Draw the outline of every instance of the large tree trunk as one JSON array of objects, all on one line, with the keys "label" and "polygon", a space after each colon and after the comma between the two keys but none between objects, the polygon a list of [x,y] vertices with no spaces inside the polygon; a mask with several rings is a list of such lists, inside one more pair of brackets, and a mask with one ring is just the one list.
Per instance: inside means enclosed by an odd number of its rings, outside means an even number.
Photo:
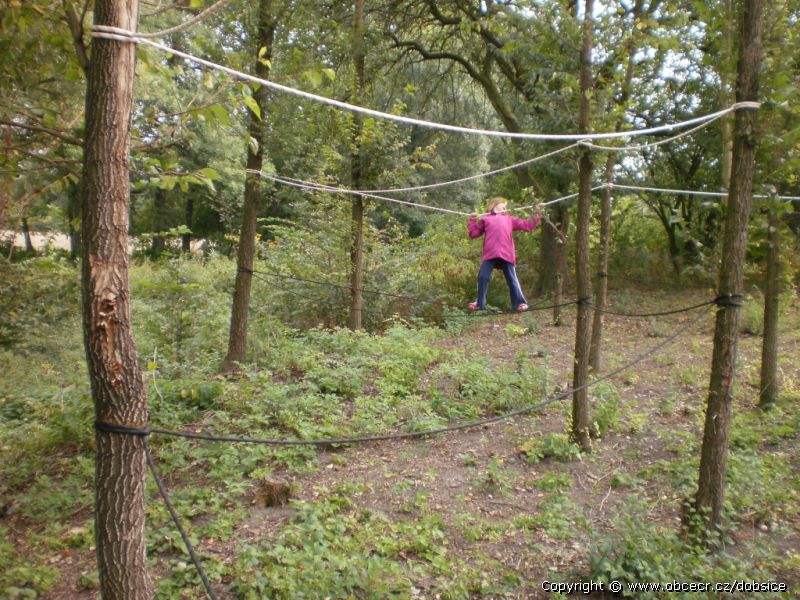
[{"label": "large tree trunk", "polygon": [[[148,421],[146,392],[131,333],[128,268],[129,148],[136,44],[97,38],[93,43],[87,85],[83,177],[83,220],[84,245],[82,283],[84,340],[97,423],[143,428]],[[96,548],[102,598],[124,600],[153,598],[153,586],[148,574],[145,550],[144,474],[146,466],[143,437],[129,434],[111,433],[97,429],[95,500]],[[138,16],[138,0],[97,0],[94,5],[94,23],[136,31]]]},{"label": "large tree trunk", "polygon": [[[573,382],[572,421],[572,436],[585,452],[591,451],[591,424],[587,389],[578,389],[587,384],[589,371],[589,354],[591,319],[591,308],[585,301],[578,301],[577,311]],[[592,163],[590,149],[582,148],[579,163],[579,188],[576,245],[576,280],[578,296],[580,300],[587,300],[591,297],[592,289],[589,262],[589,231],[591,212],[591,185]],[[592,31],[592,20],[593,0],[585,0],[583,31],[583,41],[580,64],[580,107],[578,127],[580,133],[586,133],[589,127],[590,99],[592,84],[592,76],[591,72],[593,36]]]},{"label": "large tree trunk", "polygon": [[[246,356],[248,316],[252,279],[252,270],[254,261],[256,224],[261,196],[261,176],[250,171],[260,172],[263,166],[265,131],[268,103],[268,88],[262,86],[252,94],[260,109],[260,116],[250,111],[249,135],[256,143],[248,143],[247,168],[244,197],[244,204],[237,259],[237,269],[231,314],[228,350],[221,367],[222,373],[234,373],[237,369],[237,363],[243,362]],[[275,31],[277,24],[272,8],[272,0],[261,0],[259,9],[258,38],[259,42],[256,51],[256,75],[264,80],[269,77],[270,69],[269,62],[271,58]]]},{"label": "large tree trunk", "polygon": [[[362,328],[363,299],[363,277],[364,209],[362,197],[356,197],[352,202],[352,216],[351,221],[352,233],[350,257],[351,261],[351,289],[350,328],[355,331]],[[353,52],[354,76],[352,94],[354,104],[359,104],[363,93],[365,82],[364,19],[364,0],[355,0],[353,24]],[[360,112],[354,115],[351,163],[351,184],[353,189],[361,188],[363,155],[360,148],[363,120]]]},{"label": "large tree trunk", "polygon": [[[732,174],[728,208],[726,215],[718,293],[720,297],[732,296],[734,301],[721,307],[716,317],[712,363],[699,474],[699,484],[694,507],[703,528],[698,532],[711,541],[722,524],[723,517],[728,441],[731,416],[732,392],[738,336],[738,308],[735,304],[742,292],[743,273],[754,169],[756,112],[748,109],[737,111],[735,117]],[[755,101],[758,93],[758,72],[761,60],[761,43],[763,0],[745,0],[742,27],[742,43],[738,66],[737,101]]]},{"label": "large tree trunk", "polygon": [[780,221],[775,210],[771,208],[769,214],[769,223],[767,265],[764,290],[765,300],[760,382],[759,408],[767,408],[777,401],[780,385],[778,377],[778,326],[780,283]]}]

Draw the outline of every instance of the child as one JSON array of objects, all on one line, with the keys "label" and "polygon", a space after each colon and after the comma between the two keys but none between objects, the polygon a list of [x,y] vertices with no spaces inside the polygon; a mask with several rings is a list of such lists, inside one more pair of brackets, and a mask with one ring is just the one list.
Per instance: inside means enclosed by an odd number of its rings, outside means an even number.
[{"label": "child", "polygon": [[531,231],[540,225],[541,217],[535,214],[529,220],[506,215],[508,201],[501,197],[491,199],[488,205],[488,214],[481,218],[475,213],[471,214],[467,226],[470,237],[475,238],[485,235],[482,258],[478,276],[478,295],[476,301],[468,304],[469,310],[481,310],[485,308],[487,292],[493,269],[497,268],[502,269],[509,288],[512,308],[518,311],[527,311],[528,307],[517,278],[515,270],[516,255],[512,232],[516,230]]}]

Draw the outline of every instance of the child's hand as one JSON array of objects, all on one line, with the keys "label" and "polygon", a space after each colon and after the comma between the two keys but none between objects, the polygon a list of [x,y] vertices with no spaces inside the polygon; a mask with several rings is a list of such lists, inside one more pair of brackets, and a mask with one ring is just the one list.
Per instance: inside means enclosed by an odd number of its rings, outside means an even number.
[{"label": "child's hand", "polygon": [[478,220],[478,213],[474,212],[469,215],[469,219],[472,221],[474,221]]},{"label": "child's hand", "polygon": [[546,206],[544,203],[540,203],[536,205],[535,204],[534,209],[537,214],[541,214],[545,212],[546,210]]}]

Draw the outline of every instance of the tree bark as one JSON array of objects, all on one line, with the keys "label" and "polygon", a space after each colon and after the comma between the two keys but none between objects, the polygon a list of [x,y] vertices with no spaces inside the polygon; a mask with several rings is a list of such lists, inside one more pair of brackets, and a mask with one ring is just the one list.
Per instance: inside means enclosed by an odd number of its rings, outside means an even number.
[{"label": "tree bark", "polygon": [[80,217],[81,192],[79,184],[73,182],[69,187],[67,207],[67,220],[70,249],[70,258],[73,262],[77,261],[80,251],[80,229],[76,226],[77,222]]},{"label": "tree bark", "polygon": [[[247,168],[244,197],[244,204],[237,258],[237,271],[232,305],[228,349],[226,356],[221,366],[222,373],[233,373],[238,369],[237,364],[243,362],[246,357],[248,317],[255,250],[255,238],[258,209],[261,198],[261,177],[251,171],[260,172],[263,166],[265,131],[269,95],[268,88],[262,86],[252,94],[260,109],[260,116],[250,111],[249,135],[256,143],[248,143]],[[258,36],[258,46],[256,50],[256,75],[265,80],[270,75],[270,65],[265,63],[271,59],[275,32],[277,21],[274,14],[271,0],[261,0],[259,7]]]},{"label": "tree bark", "polygon": [[23,236],[26,254],[31,255],[35,254],[35,249],[32,242],[31,232],[27,218],[23,217],[21,221],[22,227]]},{"label": "tree bark", "polygon": [[166,204],[166,190],[156,187],[155,191],[153,207],[154,218],[153,229],[153,236],[151,246],[151,254],[153,258],[158,258],[163,254],[165,247],[165,238],[161,234],[165,229],[165,222],[166,218],[165,214]]},{"label": "tree bark", "polygon": [[567,274],[567,248],[554,228],[566,234],[569,227],[569,208],[563,203],[559,203],[549,208],[549,219],[552,224],[546,222],[542,228],[540,249],[539,270],[536,286],[536,296],[547,295],[554,295],[557,281],[561,282],[562,289],[558,293],[565,293],[568,279]]},{"label": "tree bark", "polygon": [[[606,307],[608,291],[608,275],[612,189],[608,186],[603,192],[601,207],[600,226],[600,241],[598,250],[597,267],[594,304],[601,310],[594,310],[589,360],[590,368],[595,372],[599,372],[602,366],[602,352],[601,352],[604,317],[602,310]],[[616,104],[622,109],[615,125],[615,131],[622,131],[624,119],[624,109],[630,96],[634,70],[635,32],[631,32],[627,45],[627,61],[625,74],[619,98]],[[606,162],[604,173],[604,183],[608,184],[612,183],[617,157],[615,153],[609,153]],[[641,5],[637,3],[636,8],[641,10]],[[637,17],[639,12],[634,12]]]},{"label": "tree bark", "polygon": [[775,210],[771,208],[769,213],[767,267],[764,290],[765,299],[760,382],[759,407],[763,409],[768,408],[777,401],[780,388],[780,383],[778,377],[778,329],[780,285],[780,221]]},{"label": "tree bark", "polygon": [[[352,203],[351,225],[352,229],[351,252],[351,289],[350,328],[355,331],[362,328],[363,303],[363,271],[364,209],[362,197],[355,197]],[[355,0],[353,24],[353,52],[354,74],[352,96],[356,104],[360,103],[365,83],[364,15],[364,0]],[[361,113],[356,113],[354,117],[351,162],[351,182],[353,190],[361,188],[363,156],[361,150],[361,137],[363,126],[363,119]]]},{"label": "tree bark", "polygon": [[[129,148],[136,44],[97,38],[93,43],[87,83],[83,172],[83,208],[82,229],[84,236],[82,284],[84,340],[97,422],[142,428],[148,421],[146,392],[131,333],[128,268]],[[97,556],[102,597],[106,599],[148,599],[153,597],[153,587],[147,569],[144,529],[145,457],[143,436],[98,431],[96,435],[96,476],[95,507]],[[94,23],[136,31],[138,18],[138,0],[96,0],[94,7]]]},{"label": "tree bark", "polygon": [[[590,306],[584,301],[591,297],[592,289],[589,262],[589,231],[591,212],[591,185],[592,163],[590,149],[582,148],[579,163],[579,188],[576,245],[576,280],[579,302],[577,307],[576,334],[574,357],[573,389],[577,390],[573,393],[572,410],[572,436],[585,452],[591,452],[591,424],[587,389],[577,389],[588,383],[591,316]],[[579,133],[586,133],[589,127],[590,97],[592,86],[592,46],[593,42],[592,25],[593,0],[584,0],[583,40],[580,64],[580,107],[578,127]]]},{"label": "tree bark", "polygon": [[[710,543],[714,543],[723,518],[728,441],[732,408],[732,392],[738,336],[738,306],[724,305],[717,311],[709,389],[699,472],[699,484],[694,507],[699,518],[694,521],[695,531]],[[754,169],[756,113],[752,110],[739,109],[735,114],[732,172],[728,209],[726,215],[718,293],[720,297],[732,296],[735,301],[741,295],[748,222],[752,199],[752,185]],[[741,32],[742,42],[738,64],[737,101],[756,101],[758,93],[758,75],[761,59],[762,17],[764,0],[745,0]]]},{"label": "tree bark", "polygon": [[191,231],[193,222],[194,204],[194,199],[193,195],[189,194],[186,199],[185,212],[185,225],[189,232],[182,234],[182,252],[188,255],[191,251],[191,242],[192,236]]}]

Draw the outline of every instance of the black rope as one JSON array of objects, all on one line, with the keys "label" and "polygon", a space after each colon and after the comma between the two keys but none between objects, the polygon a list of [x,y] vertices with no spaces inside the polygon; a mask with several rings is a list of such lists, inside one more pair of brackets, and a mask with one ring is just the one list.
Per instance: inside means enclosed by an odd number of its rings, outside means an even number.
[{"label": "black rope", "polygon": [[[352,290],[352,286],[334,282],[309,279],[273,272],[247,269],[243,267],[239,267],[240,271],[252,274],[258,274],[283,279],[287,279],[305,283],[329,286],[347,290]],[[360,292],[365,293],[391,297],[416,301],[420,301],[422,298],[410,296],[362,288]]]},{"label": "black rope", "polygon": [[[554,305],[529,307],[528,311],[509,310],[475,311],[468,313],[459,313],[447,314],[441,313],[435,314],[425,313],[419,314],[383,311],[361,308],[361,313],[387,317],[399,316],[406,318],[416,318],[439,319],[488,317],[509,314],[522,314],[535,311],[553,309],[551,308],[566,306],[577,303],[577,301],[569,301]],[[270,281],[261,276],[262,272],[250,270],[240,267],[240,270],[251,273],[257,278],[268,283],[272,283]],[[297,297],[306,298],[310,298],[284,287],[276,286],[282,291],[293,295]],[[324,285],[332,285],[325,282],[316,282],[306,281],[312,283],[316,283]],[[345,287],[335,285],[333,287]],[[292,276],[287,278],[294,279]]]},{"label": "black rope", "polygon": [[146,426],[139,428],[130,426],[107,423],[99,421],[95,421],[94,426],[96,430],[107,433],[115,433],[139,436],[148,436],[151,432],[150,428]]},{"label": "black rope", "polygon": [[183,527],[179,518],[170,500],[162,481],[157,472],[154,463],[149,445],[146,439],[144,447],[147,464],[154,479],[160,494],[169,512],[172,519],[182,538],[191,559],[198,572],[207,593],[212,600],[217,600],[217,596],[213,590],[202,566],[194,550],[191,542]]},{"label": "black rope", "polygon": [[664,316],[686,312],[717,303],[716,299],[689,306],[665,311],[645,313],[628,313],[599,307],[591,303],[586,303],[598,312],[626,317],[643,317]]},{"label": "black rope", "polygon": [[708,311],[704,311],[663,341],[658,344],[632,361],[614,370],[599,378],[571,390],[568,390],[541,402],[523,407],[503,414],[485,418],[418,432],[404,432],[389,434],[358,436],[349,438],[304,440],[300,439],[265,439],[215,435],[152,428],[151,433],[209,441],[260,444],[274,446],[326,446],[416,438],[439,434],[487,425],[528,413],[568,397],[573,394],[593,386],[608,379],[648,358],[670,343],[698,322]]},{"label": "black rope", "polygon": [[589,295],[584,297],[576,299],[575,303],[580,306],[581,305],[585,305],[592,306],[591,302],[592,296],[593,295]]},{"label": "black rope", "polygon": [[606,278],[608,278],[608,273],[603,271],[598,271],[596,274],[597,277]]},{"label": "black rope", "polygon": [[742,300],[743,296],[740,294],[724,294],[726,295],[721,295],[714,299],[713,303],[719,306],[726,307],[741,307],[743,303]]}]

